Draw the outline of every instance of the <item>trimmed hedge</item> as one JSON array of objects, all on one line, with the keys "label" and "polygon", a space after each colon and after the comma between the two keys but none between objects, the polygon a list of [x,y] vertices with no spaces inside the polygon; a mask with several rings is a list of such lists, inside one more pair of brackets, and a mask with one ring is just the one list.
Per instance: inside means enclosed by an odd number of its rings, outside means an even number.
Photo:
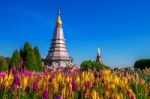
[{"label": "trimmed hedge", "polygon": [[143,59],[136,61],[134,65],[135,68],[143,69],[148,68],[150,68],[150,59]]}]

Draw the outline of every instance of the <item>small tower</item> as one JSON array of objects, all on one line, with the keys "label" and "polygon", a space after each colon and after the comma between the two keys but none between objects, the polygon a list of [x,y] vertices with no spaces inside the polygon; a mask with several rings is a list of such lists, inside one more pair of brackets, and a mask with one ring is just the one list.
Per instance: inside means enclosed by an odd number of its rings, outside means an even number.
[{"label": "small tower", "polygon": [[48,54],[44,60],[44,64],[49,66],[53,66],[58,67],[56,66],[61,67],[66,67],[71,61],[70,57],[68,53],[65,40],[64,35],[63,29],[62,26],[62,21],[60,15],[60,9],[58,12],[58,17],[56,23],[56,25],[53,38],[52,41],[50,49],[48,53]]},{"label": "small tower", "polygon": [[96,61],[100,63],[102,63],[102,61],[100,53],[100,49],[98,47],[97,52],[97,56]]}]

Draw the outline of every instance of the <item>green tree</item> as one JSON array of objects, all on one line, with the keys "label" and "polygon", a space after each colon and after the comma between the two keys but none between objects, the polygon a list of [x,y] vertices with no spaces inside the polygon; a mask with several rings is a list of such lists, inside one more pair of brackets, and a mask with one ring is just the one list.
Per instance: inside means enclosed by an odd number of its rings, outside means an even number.
[{"label": "green tree", "polygon": [[18,68],[20,60],[20,53],[17,49],[16,51],[14,51],[10,60],[9,67],[9,69],[13,67],[13,66],[17,66],[15,67]]},{"label": "green tree", "polygon": [[150,59],[143,59],[136,61],[134,65],[135,68],[143,69],[148,68],[150,68]]},{"label": "green tree", "polygon": [[22,53],[22,57],[25,63],[24,62],[24,67],[28,69],[29,70],[35,70],[36,72],[37,68],[36,66],[37,64],[36,57],[31,45],[30,45],[27,41],[24,45],[23,49],[19,51]]},{"label": "green tree", "polygon": [[104,64],[98,63],[99,62],[88,60],[90,61],[83,61],[81,64],[81,69],[84,70],[100,70],[104,68],[106,66]]},{"label": "green tree", "polygon": [[42,61],[39,51],[38,47],[34,47],[34,49],[32,49],[32,45],[31,47],[30,43],[26,42],[23,47],[23,48],[18,51],[17,49],[13,54],[9,64],[9,68],[11,68],[15,65],[17,68],[18,70],[19,66],[18,66],[21,60],[22,58],[24,63],[23,66],[23,67],[29,70],[40,71],[44,70],[43,69],[42,65]]},{"label": "green tree", "polygon": [[26,53],[25,60],[25,62],[24,67],[28,69],[29,70],[35,70],[36,72],[37,69],[36,64],[37,66],[36,58],[33,50],[32,49],[28,49]]},{"label": "green tree", "polygon": [[36,56],[37,65],[37,69],[38,71],[42,71],[43,70],[42,63],[42,59],[40,54],[39,51],[38,47],[36,47],[38,46],[34,47],[33,51],[34,49],[35,58]]},{"label": "green tree", "polygon": [[91,62],[91,60],[87,61],[88,60],[84,61],[81,63],[81,69],[84,70],[88,70],[92,68],[91,65],[92,60]]},{"label": "green tree", "polygon": [[8,66],[8,65],[5,59],[3,58],[5,57],[0,57],[0,71],[2,71],[7,70]]},{"label": "green tree", "polygon": [[96,69],[98,71],[104,68],[106,66],[104,64],[96,62],[97,61],[93,61],[92,64],[92,68],[93,66],[95,71]]},{"label": "green tree", "polygon": [[21,55],[23,59],[24,61],[27,55],[27,52],[30,50],[32,50],[32,45],[31,47],[30,43],[26,42],[24,45],[23,49],[20,49],[20,50]]}]

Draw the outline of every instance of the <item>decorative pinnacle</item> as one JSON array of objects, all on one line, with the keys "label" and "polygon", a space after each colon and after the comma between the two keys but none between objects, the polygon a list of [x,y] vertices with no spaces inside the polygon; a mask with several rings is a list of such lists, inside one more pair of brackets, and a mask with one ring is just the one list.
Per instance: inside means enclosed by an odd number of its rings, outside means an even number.
[{"label": "decorative pinnacle", "polygon": [[59,8],[58,13],[59,16],[61,13]]},{"label": "decorative pinnacle", "polygon": [[56,22],[56,26],[62,26],[62,21],[60,15],[60,10],[58,10],[58,17]]},{"label": "decorative pinnacle", "polygon": [[100,48],[98,48],[97,51],[97,56],[100,56]]}]

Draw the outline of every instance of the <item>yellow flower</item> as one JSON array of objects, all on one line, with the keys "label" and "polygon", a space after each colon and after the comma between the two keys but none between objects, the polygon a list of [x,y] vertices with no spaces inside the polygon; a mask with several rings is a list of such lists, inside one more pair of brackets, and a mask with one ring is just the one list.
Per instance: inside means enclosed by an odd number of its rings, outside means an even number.
[{"label": "yellow flower", "polygon": [[58,73],[57,78],[57,80],[61,80],[62,76],[61,73]]},{"label": "yellow flower", "polygon": [[91,94],[92,95],[92,99],[98,99],[99,98],[96,91],[94,89]]},{"label": "yellow flower", "polygon": [[116,75],[114,78],[114,82],[117,84],[119,84],[119,79]]},{"label": "yellow flower", "polygon": [[11,72],[9,75],[5,76],[4,81],[4,85],[6,89],[8,87],[12,84],[13,80],[13,76]]},{"label": "yellow flower", "polygon": [[22,87],[23,89],[27,86],[28,82],[28,78],[27,77],[23,77],[22,80]]},{"label": "yellow flower", "polygon": [[54,92],[58,92],[58,87],[59,87],[57,82],[55,78],[52,83]]},{"label": "yellow flower", "polygon": [[76,80],[77,85],[80,85],[80,77],[78,76],[77,75]]}]

